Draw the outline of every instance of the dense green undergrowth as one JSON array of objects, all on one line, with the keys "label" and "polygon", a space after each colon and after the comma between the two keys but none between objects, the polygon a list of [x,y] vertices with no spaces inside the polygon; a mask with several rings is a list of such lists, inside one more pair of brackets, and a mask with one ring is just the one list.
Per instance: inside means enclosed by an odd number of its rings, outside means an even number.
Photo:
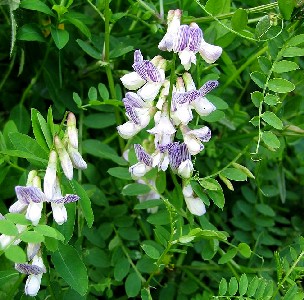
[{"label": "dense green undergrowth", "polygon": [[[40,253],[46,269],[36,299],[145,299],[285,299],[304,299],[302,278],[304,274],[303,205],[304,187],[304,91],[303,60],[304,52],[303,1],[230,0],[186,1],[99,0],[93,1],[18,0],[10,1],[0,0],[0,212],[5,216],[0,222],[0,234],[16,237],[0,251],[0,299],[29,299],[24,290],[26,276],[15,270],[14,263],[27,263],[26,244],[41,243]],[[175,54],[158,50],[158,45],[166,32],[167,12],[174,9],[182,9],[182,24],[198,23],[206,41],[223,49],[221,58],[209,65],[199,55],[189,71],[198,88],[210,80],[219,81],[219,86],[206,97],[217,109],[207,116],[194,114],[191,127],[208,126],[212,132],[212,137],[203,150],[193,158],[194,172],[187,182],[206,207],[206,213],[200,216],[191,215],[185,203],[182,189],[186,182],[172,171],[159,171],[154,168],[144,176],[144,182],[134,182],[128,168],[137,161],[132,144],[142,144],[147,147],[153,145],[153,136],[142,130],[129,140],[122,139],[115,128],[127,121],[122,100],[127,91],[119,78],[132,71],[134,51],[139,48],[144,58],[149,60],[160,54],[167,60],[166,75],[171,83],[185,71]],[[62,171],[57,172],[64,194],[77,194],[81,199],[66,205],[68,219],[62,226],[53,221],[49,204],[45,203],[39,224],[35,226],[22,214],[9,213],[8,209],[16,199],[15,186],[25,186],[29,172],[35,169],[40,178],[44,178],[55,135],[64,138],[68,110],[76,115],[79,140],[78,149],[87,164],[87,169],[74,171],[74,179],[68,180]],[[176,134],[178,142],[184,139],[179,129]],[[150,191],[147,201],[140,201]],[[20,232],[19,224],[26,226]],[[125,153],[130,149],[127,162]]]}]

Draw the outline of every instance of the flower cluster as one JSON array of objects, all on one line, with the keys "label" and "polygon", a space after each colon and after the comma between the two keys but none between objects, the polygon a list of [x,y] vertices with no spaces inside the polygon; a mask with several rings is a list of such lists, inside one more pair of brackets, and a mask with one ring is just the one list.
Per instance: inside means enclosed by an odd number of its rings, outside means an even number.
[{"label": "flower cluster", "polygon": [[[195,155],[202,151],[205,143],[211,139],[211,131],[207,126],[191,129],[189,125],[193,118],[193,111],[202,116],[207,116],[217,108],[205,97],[208,93],[218,86],[218,82],[214,80],[207,81],[204,85],[197,89],[190,73],[186,72],[181,76],[177,78],[175,83],[170,82],[165,78],[166,60],[159,55],[150,60],[144,60],[140,50],[135,50],[134,57],[133,72],[125,75],[121,78],[123,85],[132,92],[126,92],[123,102],[128,120],[127,122],[117,127],[120,136],[127,139],[131,138],[151,123],[152,117],[154,121],[154,126],[146,131],[155,137],[153,147],[147,147],[149,151],[139,144],[133,145],[138,162],[129,168],[131,175],[135,180],[139,180],[154,167],[164,171],[170,166],[171,170],[184,179],[184,195],[188,209],[194,214],[201,215],[205,213],[205,208],[203,203],[200,199],[195,197],[190,185],[186,183],[193,173],[193,167],[191,155]],[[202,32],[197,24],[180,25],[181,15],[180,9],[168,12],[168,27],[167,32],[159,44],[159,49],[166,51],[172,51],[178,54],[186,71],[190,69],[191,63],[196,63],[196,54],[198,51],[207,63],[214,63],[222,53],[221,47],[208,44],[204,41]],[[175,141],[175,135],[178,130],[182,133],[183,141]]]},{"label": "flower cluster", "polygon": [[[76,119],[73,113],[69,113],[67,120],[67,129],[64,135],[63,142],[56,134],[54,141],[55,150],[50,150],[49,160],[44,177],[42,191],[41,179],[36,170],[29,171],[26,186],[15,186],[17,201],[9,207],[9,213],[24,213],[26,218],[31,222],[33,226],[37,226],[41,220],[43,207],[44,203],[50,203],[52,210],[54,221],[60,225],[67,221],[67,211],[65,205],[66,204],[80,200],[79,195],[71,194],[63,195],[61,188],[58,174],[59,160],[64,174],[70,181],[73,176],[73,168],[86,169],[87,165],[78,151],[78,134],[76,126]],[[40,244],[35,244],[27,243],[27,252],[28,260],[32,264],[16,264],[15,268],[20,272],[29,275],[25,287],[25,294],[32,296],[36,296],[39,290],[42,276],[45,272],[45,268],[41,256]],[[14,236],[2,234],[0,237],[0,250],[4,250],[12,244],[17,245],[22,241]],[[26,225],[16,224],[18,231],[20,233],[28,229]],[[0,219],[6,218],[0,214]]]}]

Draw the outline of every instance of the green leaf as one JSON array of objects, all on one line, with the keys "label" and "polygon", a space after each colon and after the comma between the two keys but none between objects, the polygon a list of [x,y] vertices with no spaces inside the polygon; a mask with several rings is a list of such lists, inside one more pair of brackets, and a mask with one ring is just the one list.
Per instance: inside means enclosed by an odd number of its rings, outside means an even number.
[{"label": "green leaf", "polygon": [[223,111],[219,110],[217,110],[213,111],[210,115],[206,116],[201,116],[200,118],[205,121],[208,122],[212,123],[213,122],[217,122],[222,119],[225,118],[225,113]]},{"label": "green leaf", "polygon": [[9,137],[12,143],[16,149],[17,150],[21,151],[26,152],[31,155],[35,155],[38,158],[48,160],[48,156],[46,151],[33,139],[26,135],[17,132],[9,134]]},{"label": "green leaf", "polygon": [[252,93],[251,94],[251,99],[253,103],[256,107],[259,107],[261,102],[263,102],[264,98],[263,94],[260,92],[256,91]]},{"label": "green leaf", "polygon": [[67,284],[81,295],[86,295],[88,288],[88,277],[86,268],[83,262],[75,248],[69,245],[59,244],[58,248],[59,249],[52,254],[52,260],[55,268],[58,273],[67,283]]},{"label": "green leaf", "polygon": [[247,180],[247,175],[242,171],[238,169],[232,168],[226,168],[225,170],[220,173],[221,174],[228,178],[228,179],[238,181],[242,181]]},{"label": "green leaf", "polygon": [[281,73],[293,71],[299,69],[299,67],[297,63],[290,61],[285,60],[281,60],[281,61],[274,63],[273,67],[273,71],[277,73]]},{"label": "green leaf", "polygon": [[100,83],[98,85],[98,90],[100,95],[103,100],[108,100],[109,98],[109,92],[106,86],[104,85],[106,84]]},{"label": "green leaf", "polygon": [[134,209],[139,209],[137,210],[152,208],[160,205],[164,202],[162,200],[158,199],[150,199],[152,200],[147,200],[141,203],[135,205]]},{"label": "green leaf", "polygon": [[127,278],[125,283],[125,287],[126,293],[128,297],[135,297],[139,294],[141,287],[141,281],[137,274],[135,273],[130,273]]},{"label": "green leaf", "polygon": [[282,15],[285,20],[290,20],[293,10],[295,6],[295,1],[293,0],[278,0],[278,3],[279,9]]},{"label": "green leaf", "polygon": [[74,92],[73,93],[73,99],[77,106],[77,107],[81,107],[82,103],[82,101],[78,93]]},{"label": "green leaf", "polygon": [[5,249],[4,255],[5,253],[6,258],[16,263],[23,263],[27,262],[27,260],[26,255],[24,251],[20,246],[16,245],[12,245]]},{"label": "green leaf", "polygon": [[290,48],[286,48],[282,53],[282,56],[287,57],[293,57],[300,56],[304,56],[304,50],[303,48],[295,47],[288,47]]},{"label": "green leaf", "polygon": [[55,43],[56,47],[60,50],[60,49],[64,48],[64,46],[68,43],[69,39],[69,34],[66,30],[53,27],[51,27],[51,34]]},{"label": "green leaf", "polygon": [[116,48],[109,52],[111,53],[109,54],[111,59],[119,57],[129,52],[133,51],[134,47],[132,46],[126,46],[123,44],[119,45],[117,45]]},{"label": "green leaf", "polygon": [[248,288],[247,295],[250,297],[252,297],[255,293],[259,284],[259,279],[255,276],[251,281]]},{"label": "green leaf", "polygon": [[86,37],[90,39],[91,37],[91,33],[89,29],[82,21],[79,17],[80,15],[76,13],[70,12],[66,13],[64,15],[63,21],[65,20],[72,24],[80,30]]},{"label": "green leaf", "polygon": [[280,101],[279,97],[277,95],[267,94],[264,99],[264,102],[269,105],[272,106],[273,106],[277,105]]},{"label": "green leaf", "polygon": [[239,8],[234,13],[231,20],[231,25],[234,30],[239,31],[240,31],[246,28],[248,21],[248,16],[246,10]]},{"label": "green leaf", "polygon": [[29,225],[32,223],[28,220],[27,220],[24,214],[14,213],[7,213],[5,216],[6,219],[11,221],[16,224],[25,225]]},{"label": "green leaf", "polygon": [[272,66],[272,64],[268,58],[264,56],[260,56],[258,59],[259,64],[261,69],[266,76],[267,76]]},{"label": "green leaf", "polygon": [[36,165],[41,166],[47,166],[48,160],[46,159],[40,158],[34,155],[24,151],[16,150],[3,150],[5,151],[0,151],[1,154],[3,154],[14,157],[18,157],[27,159],[27,160]]},{"label": "green leaf", "polygon": [[49,147],[44,136],[38,117],[38,115],[43,119],[44,123],[45,129],[48,128],[45,121],[41,115],[36,109],[32,108],[31,111],[31,116],[33,131],[35,137],[38,144],[47,152],[49,151]]},{"label": "green leaf", "polygon": [[210,205],[210,202],[206,193],[203,191],[202,186],[195,181],[191,180],[190,183],[192,188],[195,193],[206,205]]},{"label": "green leaf", "polygon": [[227,286],[227,282],[225,278],[222,278],[219,285],[219,296],[224,296],[226,294],[228,285]]},{"label": "green leaf", "polygon": [[223,209],[225,202],[225,200],[224,195],[222,190],[212,191],[214,190],[208,190],[207,195],[213,200],[214,204],[218,206],[219,208]]},{"label": "green leaf", "polygon": [[64,224],[60,225],[56,225],[57,230],[64,236],[65,242],[67,244],[73,235],[74,231],[75,220],[76,212],[76,204],[75,202],[67,205],[66,206],[68,218],[66,222]]},{"label": "green leaf", "polygon": [[83,141],[83,148],[85,153],[88,153],[94,156],[99,157],[105,159],[109,159],[120,165],[128,165],[127,161],[122,158],[123,157],[118,156],[115,150],[109,146],[97,140],[89,139],[91,140],[87,140]]},{"label": "green leaf", "polygon": [[231,4],[230,5],[230,0],[208,0],[205,7],[207,11],[213,15],[217,15],[230,12],[230,8]]},{"label": "green leaf", "polygon": [[217,190],[221,190],[221,186],[218,182],[218,181],[212,178],[205,179],[203,178],[199,180],[200,185],[204,188],[208,190],[212,190],[216,191]]},{"label": "green leaf", "polygon": [[30,128],[30,118],[29,114],[27,110],[22,104],[18,104],[12,108],[10,115],[10,119],[13,120],[18,129],[19,132],[27,134]]},{"label": "green leaf", "polygon": [[142,245],[141,246],[141,247],[144,251],[150,258],[155,259],[155,260],[159,258],[160,256],[159,250],[152,246],[153,245],[144,244]]},{"label": "green leaf", "polygon": [[132,183],[127,185],[123,188],[121,193],[124,195],[129,196],[135,196],[148,193],[150,191],[150,187],[144,184],[134,183]]},{"label": "green leaf", "polygon": [[246,257],[244,258],[249,258],[251,255],[251,250],[249,245],[245,243],[241,243],[238,245],[238,249],[242,256]]},{"label": "green leaf", "polygon": [[88,227],[91,228],[93,224],[94,220],[94,216],[93,211],[91,205],[91,201],[87,194],[87,193],[84,189],[76,180],[72,180],[72,186],[74,187],[75,191],[75,192],[80,198],[78,202],[79,203],[82,210],[84,216],[87,222]]},{"label": "green leaf", "polygon": [[39,27],[35,24],[25,24],[18,30],[17,37],[18,40],[29,41],[33,41],[44,42],[46,41]]},{"label": "green leaf", "polygon": [[266,76],[262,73],[257,71],[255,71],[250,74],[251,79],[261,88],[263,88],[265,84],[266,80]]},{"label": "green leaf", "polygon": [[28,9],[29,10],[38,11],[54,17],[55,17],[54,13],[52,11],[46,4],[39,0],[22,0],[20,4],[20,8]]},{"label": "green leaf", "polygon": [[293,37],[292,37],[287,41],[287,45],[290,46],[296,46],[301,44],[304,43],[304,34],[300,34],[298,35],[297,35]]},{"label": "green leaf", "polygon": [[98,50],[88,43],[80,39],[77,39],[76,41],[83,51],[89,55],[90,56],[97,60],[100,60],[101,58],[101,54]]},{"label": "green leaf", "polygon": [[122,257],[115,263],[114,270],[114,276],[115,280],[120,281],[124,279],[127,275],[129,272],[130,268],[130,264],[127,258],[123,257]]},{"label": "green leaf", "polygon": [[247,274],[242,274],[240,278],[239,285],[239,294],[242,296],[246,294],[248,286],[248,279],[246,275]]},{"label": "green leaf", "polygon": [[97,99],[97,89],[94,87],[90,87],[89,91],[88,92],[88,97],[90,101],[98,100]]},{"label": "green leaf", "polygon": [[20,239],[25,242],[28,243],[40,243],[40,242],[44,241],[44,236],[38,232],[32,231],[25,231],[20,234]]},{"label": "green leaf", "polygon": [[16,226],[12,221],[4,219],[0,220],[0,233],[10,236],[14,236],[18,235],[18,230]]},{"label": "green leaf", "polygon": [[165,225],[170,223],[169,214],[167,211],[162,210],[162,211],[157,212],[156,214],[152,214],[147,218],[147,222],[154,225]]},{"label": "green leaf", "polygon": [[230,296],[231,296],[235,295],[238,290],[238,282],[236,278],[234,277],[232,277],[229,282],[228,288],[228,292]]},{"label": "green leaf", "polygon": [[262,114],[262,118],[266,123],[275,128],[281,130],[283,129],[283,124],[281,120],[272,112],[267,111]]},{"label": "green leaf", "polygon": [[108,169],[107,173],[108,172],[111,176],[121,179],[127,180],[131,180],[132,178],[131,176],[128,168],[120,167],[115,167]]},{"label": "green leaf", "polygon": [[44,236],[55,238],[55,239],[63,241],[64,240],[64,236],[57,230],[54,228],[47,225],[40,225],[40,224],[36,226],[35,225],[34,229],[37,233],[38,232]]},{"label": "green leaf", "polygon": [[101,129],[106,128],[112,126],[116,124],[115,116],[114,113],[97,113],[95,114],[90,114],[84,118],[84,123],[88,128]]},{"label": "green leaf", "polygon": [[225,254],[224,253],[220,259],[219,258],[218,264],[224,264],[230,261],[234,258],[238,251],[238,249],[236,248],[233,248],[229,249]]},{"label": "green leaf", "polygon": [[271,27],[270,19],[268,15],[267,15],[263,17],[262,17],[257,24],[255,31],[255,34],[258,39],[262,39],[265,38],[266,33],[268,32]]},{"label": "green leaf", "polygon": [[269,205],[260,203],[256,205],[256,207],[257,211],[258,211],[262,214],[266,216],[272,217],[276,217],[274,216],[276,215],[274,211]]},{"label": "green leaf", "polygon": [[10,270],[6,271],[0,271],[0,286],[3,286],[12,279],[17,279],[19,276],[19,272],[18,272],[14,270]]},{"label": "green leaf", "polygon": [[270,131],[265,131],[264,133],[263,131],[262,138],[263,142],[271,149],[276,149],[280,147],[280,142],[276,135]]}]

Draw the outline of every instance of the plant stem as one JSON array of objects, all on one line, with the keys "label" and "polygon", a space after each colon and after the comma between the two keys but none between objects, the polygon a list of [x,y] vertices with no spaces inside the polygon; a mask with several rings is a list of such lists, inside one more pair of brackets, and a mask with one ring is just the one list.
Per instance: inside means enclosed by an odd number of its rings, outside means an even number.
[{"label": "plant stem", "polygon": [[[106,62],[105,69],[108,80],[109,87],[111,96],[112,99],[116,99],[116,94],[113,76],[110,64],[110,59],[109,55],[110,49],[110,15],[109,0],[105,0],[105,29],[104,50],[104,61]],[[117,107],[115,107],[115,114],[116,124],[118,125],[122,123],[122,122],[119,111]],[[119,144],[121,153],[123,153],[125,145],[123,139],[119,136],[118,135]]]}]

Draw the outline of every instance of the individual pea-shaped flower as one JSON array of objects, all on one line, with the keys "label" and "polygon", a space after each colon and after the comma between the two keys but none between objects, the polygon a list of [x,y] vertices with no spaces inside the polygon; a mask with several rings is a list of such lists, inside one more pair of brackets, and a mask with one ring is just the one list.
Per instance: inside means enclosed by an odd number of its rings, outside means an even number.
[{"label": "individual pea-shaped flower", "polygon": [[148,130],[146,130],[150,133],[155,135],[154,139],[155,147],[156,149],[160,146],[165,146],[171,143],[172,143],[176,130],[173,125],[170,119],[166,109],[166,106],[164,106],[162,111],[158,111],[155,115],[154,117],[155,125],[152,129]]},{"label": "individual pea-shaped flower", "polygon": [[43,202],[47,200],[40,188],[40,178],[36,175],[33,180],[33,186],[16,186],[15,189],[16,195],[18,200],[14,204],[9,207],[9,212],[14,213],[18,213],[26,211],[26,218],[31,221],[34,226],[38,224],[40,219],[43,206]]},{"label": "individual pea-shaped flower", "polygon": [[184,126],[180,126],[181,131],[183,135],[184,141],[191,155],[195,155],[202,151],[204,148],[203,141],[204,143],[209,141],[211,137],[211,130],[206,126],[205,126],[201,128],[192,130],[187,126],[183,125]]},{"label": "individual pea-shaped flower", "polygon": [[69,203],[78,201],[81,198],[77,195],[72,194],[68,194],[64,196],[62,194],[58,177],[56,177],[55,186],[53,195],[52,199],[48,199],[48,200],[51,204],[54,219],[57,224],[61,225],[67,221],[67,211],[65,205]]},{"label": "individual pea-shaped flower", "polygon": [[169,156],[169,161],[171,169],[183,178],[187,179],[190,178],[193,172],[193,165],[191,160],[191,156],[185,143],[184,143],[175,142],[170,145],[168,150]]},{"label": "individual pea-shaped flower", "polygon": [[164,68],[165,70],[166,62],[161,56],[154,57],[151,61],[147,60],[144,60],[140,50],[135,50],[134,55],[134,63],[132,66],[135,71],[125,75],[120,79],[125,87],[130,90],[136,90],[142,88],[137,92],[141,98],[146,101],[150,101],[154,100],[158,93],[164,81],[165,77]]},{"label": "individual pea-shaped flower", "polygon": [[83,170],[87,168],[87,165],[78,150],[78,131],[76,127],[76,119],[75,115],[71,112],[68,114],[67,121],[67,129],[65,134],[64,143],[65,146],[68,154],[71,160],[73,167],[77,169]]},{"label": "individual pea-shaped flower", "polygon": [[135,144],[134,147],[135,153],[138,160],[138,163],[135,164],[130,167],[129,170],[133,179],[137,179],[144,176],[147,172],[151,170],[152,166],[152,159],[151,155],[148,154],[140,144]]},{"label": "individual pea-shaped flower", "polygon": [[205,205],[201,199],[197,197],[194,196],[194,193],[190,184],[184,186],[182,191],[183,191],[184,198],[186,203],[187,207],[192,214],[199,216],[201,216],[206,213],[206,209]]},{"label": "individual pea-shaped flower", "polygon": [[55,150],[51,150],[50,153],[49,157],[49,161],[47,167],[44,178],[43,187],[44,193],[47,199],[52,199],[54,191],[56,178],[57,166],[57,162],[58,158],[57,154]]},{"label": "individual pea-shaped flower", "polygon": [[31,264],[23,263],[19,263],[15,264],[15,269],[21,273],[29,275],[26,281],[25,288],[25,294],[33,297],[37,295],[39,291],[41,283],[42,275],[47,272],[46,271],[45,266],[42,259],[39,255],[34,255],[33,259]]}]

